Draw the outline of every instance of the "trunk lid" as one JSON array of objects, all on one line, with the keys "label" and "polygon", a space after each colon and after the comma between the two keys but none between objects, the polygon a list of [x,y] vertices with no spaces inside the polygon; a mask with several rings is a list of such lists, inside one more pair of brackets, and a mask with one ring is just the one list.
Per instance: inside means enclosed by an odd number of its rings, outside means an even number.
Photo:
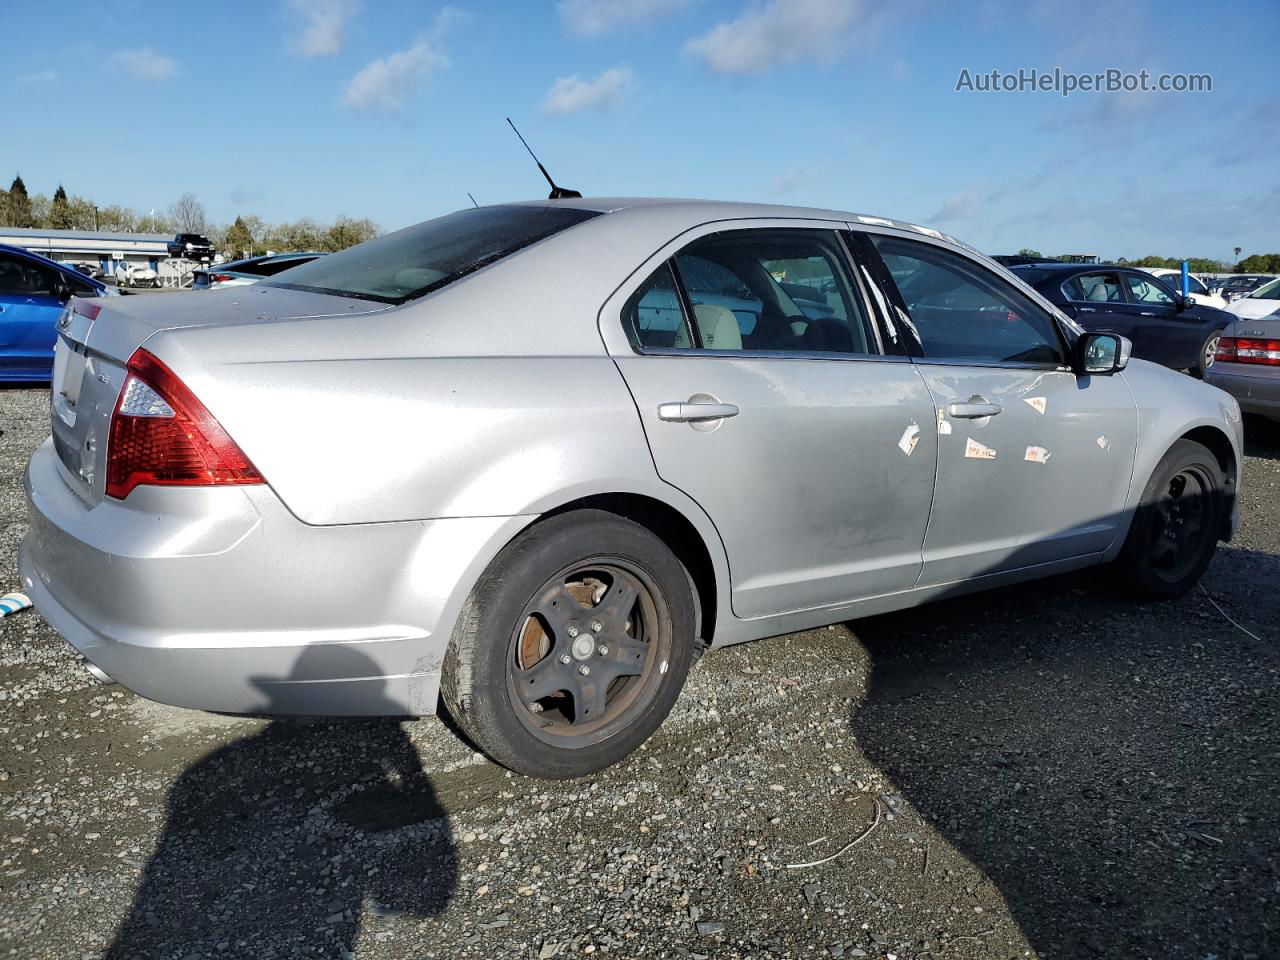
[{"label": "trunk lid", "polygon": [[150,294],[90,301],[72,300],[57,322],[51,395],[51,432],[65,481],[87,504],[96,504],[104,497],[107,449],[112,414],[127,374],[127,362],[137,348],[158,331],[203,326],[227,326],[377,312],[387,307],[347,298],[254,285],[230,293]]}]

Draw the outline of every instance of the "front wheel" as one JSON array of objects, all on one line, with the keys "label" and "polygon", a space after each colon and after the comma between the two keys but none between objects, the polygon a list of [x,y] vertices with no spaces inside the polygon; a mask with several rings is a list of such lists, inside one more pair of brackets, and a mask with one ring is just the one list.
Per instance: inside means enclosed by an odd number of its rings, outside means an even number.
[{"label": "front wheel", "polygon": [[441,695],[452,717],[484,752],[503,766],[528,775],[557,779],[583,776],[618,762],[640,746],[660,725],[679,695],[694,656],[694,598],[682,564],[658,537],[640,525],[605,511],[583,510],[547,518],[524,532],[502,551],[476,585],[460,617],[442,671]]},{"label": "front wheel", "polygon": [[1114,565],[1123,583],[1140,599],[1164,600],[1180,597],[1195,585],[1214,555],[1226,508],[1224,473],[1212,451],[1199,443],[1182,438],[1174,444],[1154,471],[1142,495],[1123,548]]}]

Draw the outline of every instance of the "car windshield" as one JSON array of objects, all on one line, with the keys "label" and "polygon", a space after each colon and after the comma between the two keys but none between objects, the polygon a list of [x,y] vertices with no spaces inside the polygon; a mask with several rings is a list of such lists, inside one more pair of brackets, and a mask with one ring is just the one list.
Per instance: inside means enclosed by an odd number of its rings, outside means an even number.
[{"label": "car windshield", "polygon": [[499,206],[469,209],[446,215],[323,257],[284,272],[266,285],[306,290],[389,303],[401,303],[428,294],[472,272],[565,229],[599,215],[596,211],[565,207],[533,206]]},{"label": "car windshield", "polygon": [[1264,285],[1249,295],[1250,299],[1259,299],[1280,300],[1280,277]]}]

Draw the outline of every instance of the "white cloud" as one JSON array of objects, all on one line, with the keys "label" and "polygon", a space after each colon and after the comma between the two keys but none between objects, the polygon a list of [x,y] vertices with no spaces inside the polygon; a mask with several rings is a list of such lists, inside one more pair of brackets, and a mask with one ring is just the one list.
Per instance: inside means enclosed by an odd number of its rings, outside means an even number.
[{"label": "white cloud", "polygon": [[110,63],[116,69],[139,81],[163,81],[171,78],[176,72],[176,62],[170,58],[157,53],[150,47],[131,50],[118,50],[111,56]]},{"label": "white cloud", "polygon": [[772,0],[765,4],[752,7],[735,20],[720,22],[707,33],[686,43],[685,51],[703,60],[715,72],[730,74],[760,73],[777,66],[803,60],[813,60],[827,64],[837,59],[852,42],[854,28],[865,25],[871,17],[871,7],[863,0]]},{"label": "white cloud", "polygon": [[333,55],[339,52],[343,44],[348,24],[360,8],[360,0],[288,0],[288,6],[293,22],[288,42],[291,49],[300,56],[311,57]]},{"label": "white cloud", "polygon": [[620,66],[606,70],[594,78],[584,80],[577,75],[558,78],[548,93],[542,107],[544,114],[572,114],[586,109],[611,107],[619,101],[633,83],[634,75],[630,67]]},{"label": "white cloud", "polygon": [[689,6],[698,0],[559,0],[557,7],[562,22],[569,31],[580,36],[595,36],[625,27],[640,25]]},{"label": "white cloud", "polygon": [[770,179],[769,186],[770,193],[778,196],[795,192],[813,178],[813,171],[804,167],[793,167],[780,174],[774,176]]},{"label": "white cloud", "polygon": [[376,59],[359,71],[350,81],[342,97],[342,102],[355,108],[389,111],[398,110],[421,81],[450,66],[450,61],[443,48],[443,38],[448,29],[463,19],[463,15],[451,6],[441,11],[431,32],[420,38],[409,47],[383,58]]},{"label": "white cloud", "polygon": [[941,207],[928,219],[931,224],[942,224],[969,221],[981,214],[985,217],[990,217],[992,208],[1008,193],[1007,188],[1001,187],[993,189],[984,184],[973,184],[965,189],[946,198]]}]

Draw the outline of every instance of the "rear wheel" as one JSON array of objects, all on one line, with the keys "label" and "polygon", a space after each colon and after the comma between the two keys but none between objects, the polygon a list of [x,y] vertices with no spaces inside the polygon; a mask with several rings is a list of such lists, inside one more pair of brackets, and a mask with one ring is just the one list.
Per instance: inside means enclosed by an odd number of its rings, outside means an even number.
[{"label": "rear wheel", "polygon": [[1144,491],[1115,568],[1131,591],[1142,599],[1171,599],[1181,596],[1194,586],[1214,556],[1225,509],[1225,478],[1214,453],[1200,443],[1183,439],[1173,445],[1155,470]]},{"label": "rear wheel", "polygon": [[1206,373],[1214,364],[1221,337],[1221,330],[1213,332],[1207,337],[1200,350],[1197,365],[1190,370],[1194,376],[1203,379]]},{"label": "rear wheel", "polygon": [[656,730],[678,697],[694,655],[694,598],[682,565],[661,540],[640,525],[604,511],[584,510],[553,517],[530,528],[500,553],[472,592],[457,626],[443,667],[442,698],[458,725],[494,760],[522,774],[561,779],[593,773],[626,757]]}]

